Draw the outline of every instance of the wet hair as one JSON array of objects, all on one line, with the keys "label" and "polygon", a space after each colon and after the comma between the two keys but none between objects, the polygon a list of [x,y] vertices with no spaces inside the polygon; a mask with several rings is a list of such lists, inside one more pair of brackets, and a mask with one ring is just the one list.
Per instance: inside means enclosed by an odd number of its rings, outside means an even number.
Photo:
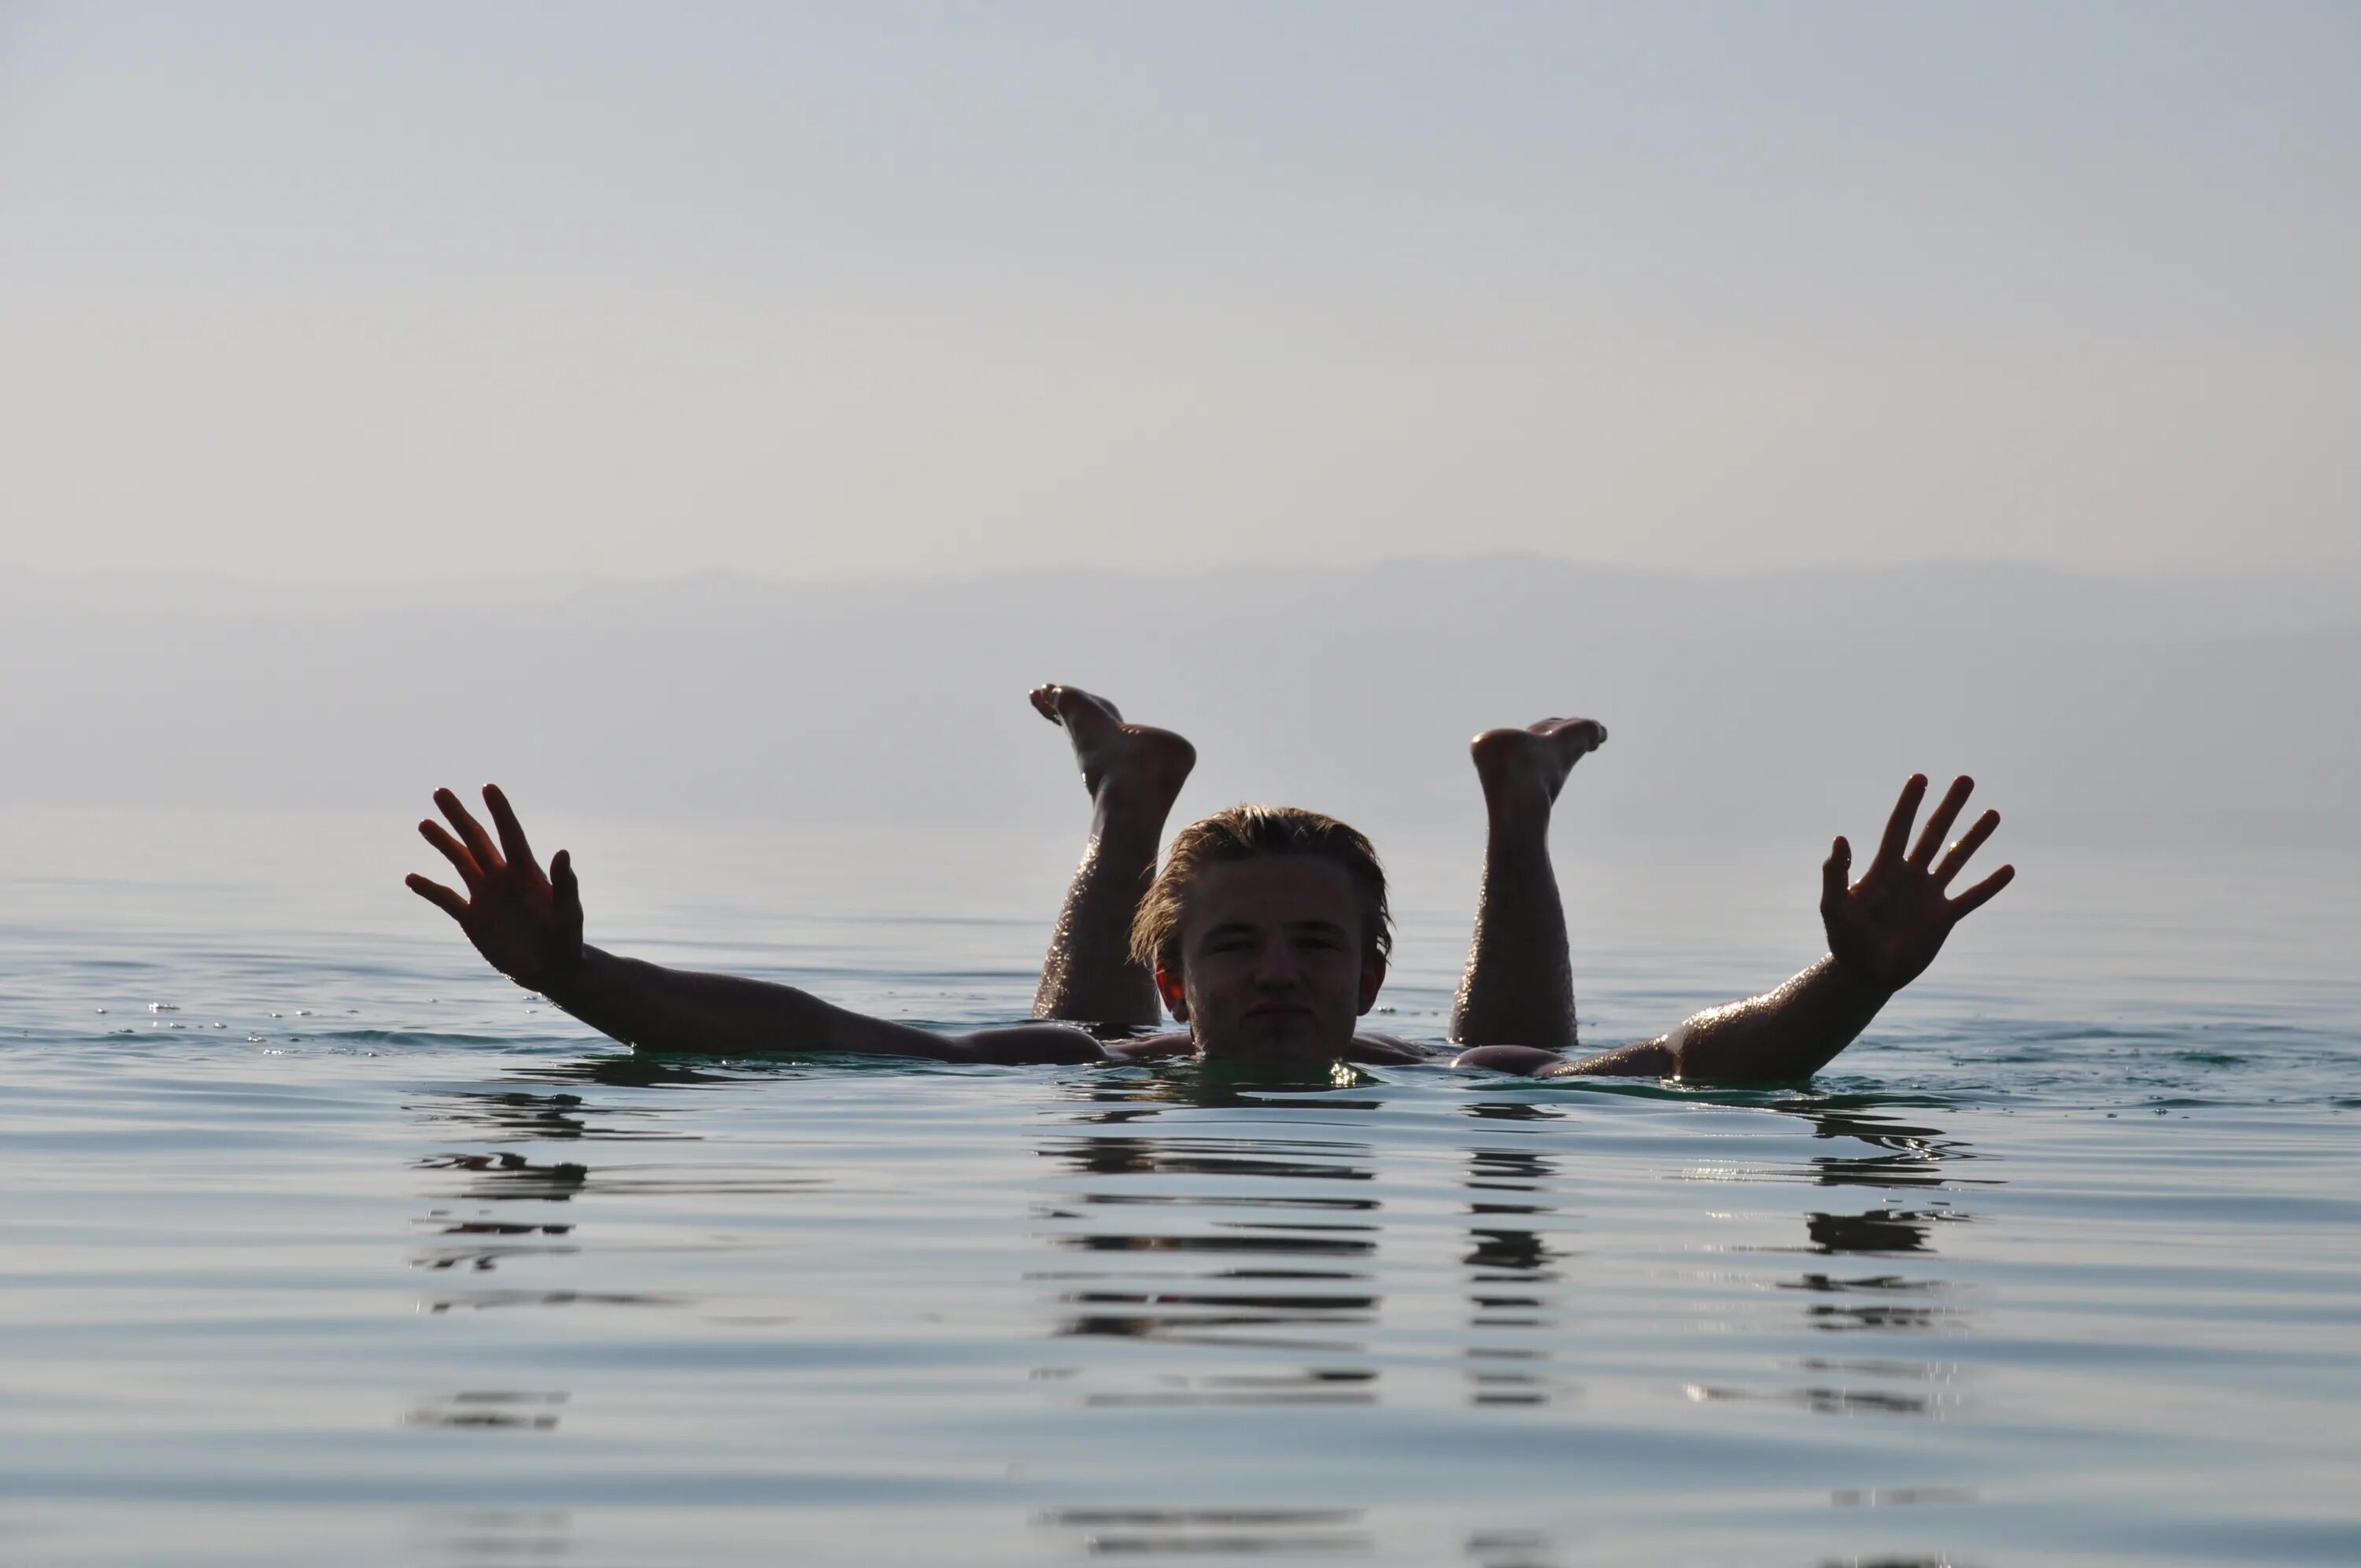
[{"label": "wet hair", "polygon": [[1181,828],[1173,839],[1162,868],[1139,907],[1130,933],[1130,954],[1137,962],[1175,972],[1180,969],[1181,932],[1191,889],[1208,867],[1272,856],[1299,855],[1329,861],[1345,870],[1357,897],[1364,959],[1383,959],[1391,952],[1392,933],[1384,872],[1367,837],[1329,816],[1292,807],[1239,804]]}]

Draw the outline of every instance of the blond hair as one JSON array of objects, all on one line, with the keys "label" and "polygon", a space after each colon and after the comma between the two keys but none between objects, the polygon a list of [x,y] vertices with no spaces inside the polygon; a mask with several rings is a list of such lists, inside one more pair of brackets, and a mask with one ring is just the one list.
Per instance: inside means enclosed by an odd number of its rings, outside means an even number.
[{"label": "blond hair", "polygon": [[1130,935],[1130,957],[1143,965],[1176,972],[1180,970],[1181,929],[1191,888],[1208,867],[1270,856],[1302,855],[1328,861],[1345,870],[1358,900],[1364,958],[1387,959],[1393,944],[1384,872],[1367,837],[1333,817],[1299,808],[1239,804],[1182,828],[1173,839],[1162,868],[1137,911]]}]

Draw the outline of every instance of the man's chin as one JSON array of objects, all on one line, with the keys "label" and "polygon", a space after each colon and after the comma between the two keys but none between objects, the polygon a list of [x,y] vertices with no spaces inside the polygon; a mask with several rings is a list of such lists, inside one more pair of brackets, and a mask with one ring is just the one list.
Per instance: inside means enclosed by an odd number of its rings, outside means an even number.
[{"label": "man's chin", "polygon": [[1310,1014],[1249,1016],[1229,1039],[1207,1049],[1207,1055],[1239,1059],[1295,1063],[1327,1063],[1344,1057],[1350,1044],[1350,1033],[1340,1036],[1320,1027],[1318,1020]]}]

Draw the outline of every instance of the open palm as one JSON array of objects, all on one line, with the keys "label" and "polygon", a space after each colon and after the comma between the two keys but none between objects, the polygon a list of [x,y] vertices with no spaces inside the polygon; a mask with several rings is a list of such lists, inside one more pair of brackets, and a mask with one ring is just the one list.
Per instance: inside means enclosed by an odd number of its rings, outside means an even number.
[{"label": "open palm", "polygon": [[458,836],[431,819],[420,823],[420,834],[449,861],[467,886],[465,894],[414,873],[405,879],[408,887],[451,916],[486,959],[519,983],[546,993],[581,961],[584,916],[577,884],[566,850],[558,851],[544,875],[507,799],[497,785],[486,785],[483,797],[500,832],[499,845],[449,789],[438,790],[434,798]]},{"label": "open palm", "polygon": [[1831,953],[1843,967],[1889,992],[1908,984],[1933,961],[1955,925],[2006,886],[2015,875],[2013,866],[2005,864],[1954,898],[1947,889],[2000,823],[1998,812],[1988,810],[1936,861],[1935,855],[1971,794],[1972,779],[1957,777],[1928,819],[1914,848],[1904,850],[1928,785],[1925,775],[1915,775],[1904,786],[1875,856],[1859,883],[1850,883],[1850,849],[1845,838],[1838,838],[1824,866],[1821,910]]}]

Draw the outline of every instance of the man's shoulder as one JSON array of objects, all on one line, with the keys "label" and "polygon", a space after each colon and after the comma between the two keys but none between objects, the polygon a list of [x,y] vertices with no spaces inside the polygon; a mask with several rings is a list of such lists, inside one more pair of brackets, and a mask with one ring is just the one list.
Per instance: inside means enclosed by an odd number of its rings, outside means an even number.
[{"label": "man's shoulder", "polygon": [[1155,1060],[1193,1055],[1196,1048],[1193,1039],[1186,1033],[1144,1036],[1120,1040],[1104,1042],[1107,1053],[1117,1060]]},{"label": "man's shoulder", "polygon": [[1424,1045],[1389,1036],[1363,1033],[1356,1035],[1347,1056],[1348,1060],[1380,1065],[1391,1064],[1401,1065],[1429,1062],[1444,1058],[1455,1053],[1453,1047],[1438,1045]]}]

